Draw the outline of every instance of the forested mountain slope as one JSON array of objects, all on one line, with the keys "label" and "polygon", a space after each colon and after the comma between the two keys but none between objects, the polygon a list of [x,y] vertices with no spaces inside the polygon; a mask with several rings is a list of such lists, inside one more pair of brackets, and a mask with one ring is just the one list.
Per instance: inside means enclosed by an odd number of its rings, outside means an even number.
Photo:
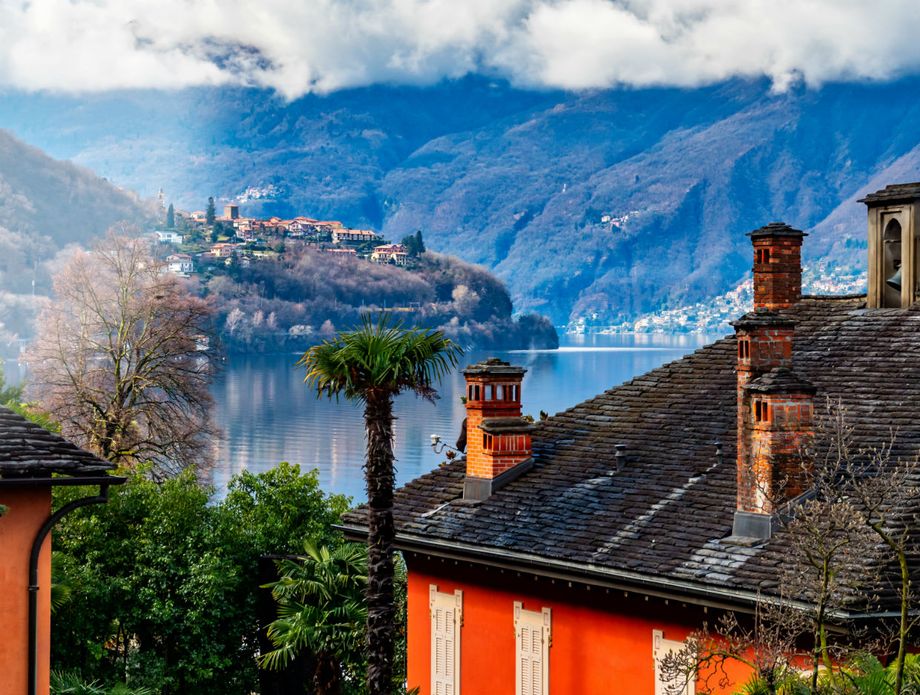
[{"label": "forested mountain slope", "polygon": [[861,273],[865,210],[853,202],[866,189],[920,177],[920,80],[913,78],[886,84],[829,85],[774,95],[765,82],[734,81],[701,89],[612,90],[574,93],[525,91],[479,77],[429,87],[375,86],[285,102],[267,92],[254,90],[196,90],[83,97],[9,95],[0,102],[0,122],[57,155],[71,157],[122,184],[152,195],[161,186],[180,207],[203,208],[207,195],[243,200],[244,213],[308,214],[376,228],[393,240],[421,228],[430,248],[492,267],[508,284],[517,310],[538,310],[560,323],[583,316],[605,324],[665,307],[697,302],[732,288],[750,267],[747,230],[778,219],[811,231],[805,258],[833,272]]}]

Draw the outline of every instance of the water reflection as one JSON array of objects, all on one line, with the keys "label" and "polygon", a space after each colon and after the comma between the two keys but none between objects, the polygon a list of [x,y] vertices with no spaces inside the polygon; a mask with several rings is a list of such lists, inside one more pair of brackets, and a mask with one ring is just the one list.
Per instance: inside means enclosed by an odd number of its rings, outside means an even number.
[{"label": "water reflection", "polygon": [[[346,401],[319,400],[303,384],[303,370],[294,366],[298,355],[235,356],[213,386],[217,424],[222,428],[212,480],[221,491],[233,475],[245,469],[259,473],[284,460],[318,470],[323,489],[350,495],[357,501],[364,499],[362,469],[364,450],[362,409]],[[714,339],[696,335],[581,335],[569,337],[559,351],[518,351],[496,355],[528,368],[523,384],[524,411],[537,416],[541,410],[551,414],[570,407],[605,390],[678,357]],[[441,398],[435,405],[409,394],[401,395],[395,404],[396,428],[397,483],[402,484],[435,467],[443,458],[430,449],[430,434],[439,433],[446,442],[453,442],[464,414],[459,398],[464,392],[463,376],[458,370],[440,385]],[[463,366],[491,355],[473,352],[463,356]]]}]

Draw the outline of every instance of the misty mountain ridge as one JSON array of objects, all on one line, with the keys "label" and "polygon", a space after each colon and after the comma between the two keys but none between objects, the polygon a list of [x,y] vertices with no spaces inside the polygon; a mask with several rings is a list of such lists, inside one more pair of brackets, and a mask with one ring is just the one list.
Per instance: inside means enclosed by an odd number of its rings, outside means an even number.
[{"label": "misty mountain ridge", "polygon": [[53,159],[38,149],[22,142],[8,132],[0,129],[0,342],[7,343],[19,337],[28,327],[43,296],[50,293],[51,265],[57,254],[70,244],[86,245],[117,222],[142,223],[151,218],[152,209],[134,194],[116,187],[83,167]]},{"label": "misty mountain ridge", "polygon": [[0,122],[56,156],[68,157],[148,196],[161,186],[179,207],[201,210],[208,195],[242,200],[245,215],[304,214],[377,229],[393,240],[422,228],[429,247],[490,267],[509,285],[517,310],[547,313],[557,324],[580,320],[606,325],[719,296],[742,281],[751,263],[747,231],[777,219],[809,231],[804,257],[819,284],[838,274],[850,285],[865,271],[865,209],[855,199],[888,183],[917,179],[920,172],[918,78],[883,84],[835,84],[772,95],[766,82],[735,80],[707,88],[610,90],[574,93],[523,91],[486,78],[470,77],[429,87],[375,86],[285,102],[265,90],[195,89],[169,93],[137,92],[81,97],[11,94],[0,103]]}]

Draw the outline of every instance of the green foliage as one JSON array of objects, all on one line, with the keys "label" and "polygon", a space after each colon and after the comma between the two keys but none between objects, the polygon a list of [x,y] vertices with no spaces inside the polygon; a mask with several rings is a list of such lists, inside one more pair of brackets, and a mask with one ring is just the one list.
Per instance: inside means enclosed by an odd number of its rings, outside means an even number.
[{"label": "green foliage", "polygon": [[379,391],[390,397],[408,389],[425,398],[433,399],[435,394],[432,386],[455,367],[463,350],[439,332],[419,329],[403,329],[399,324],[393,325],[384,312],[376,322],[369,316],[363,317],[361,326],[353,331],[340,333],[334,338],[310,349],[296,364],[307,367],[305,382],[315,388],[318,395],[333,397],[344,395],[348,400],[366,401],[369,392]]},{"label": "green foliage", "polygon": [[331,691],[339,686],[346,672],[355,680],[358,674],[355,668],[363,663],[364,626],[368,612],[362,596],[367,584],[367,552],[362,545],[344,544],[332,549],[307,541],[304,545],[304,554],[296,559],[287,559],[279,562],[280,579],[268,586],[278,604],[278,618],[268,626],[268,636],[276,648],[261,657],[260,662],[264,668],[275,669],[285,666],[302,651],[307,650],[313,655],[318,666],[314,677],[316,690],[322,692]]},{"label": "green foliage", "polygon": [[53,419],[50,415],[37,407],[33,404],[22,402],[23,386],[19,385],[13,386],[6,383],[4,376],[2,363],[0,363],[0,404],[32,422],[51,432],[60,433],[60,424]]},{"label": "green foliage", "polygon": [[[799,675],[788,671],[775,691],[771,691],[763,679],[753,678],[738,691],[738,695],[789,695],[893,695],[895,691],[895,668],[893,663],[887,666],[883,665],[875,655],[862,653],[857,655],[841,668],[832,671],[822,670],[818,683],[818,692],[812,693],[810,685],[811,671]],[[903,689],[901,693],[908,694],[920,693],[920,655],[908,654],[906,658]]]},{"label": "green foliage", "polygon": [[421,230],[419,230],[413,235],[408,235],[402,239],[401,244],[406,247],[409,256],[414,258],[426,252]]},{"label": "green foliage", "polygon": [[6,383],[3,365],[0,361],[0,404],[10,407],[10,404],[17,402],[22,399],[22,385],[11,385]]},{"label": "green foliage", "polygon": [[123,684],[117,684],[109,688],[102,686],[98,680],[84,681],[78,673],[73,672],[51,671],[50,686],[51,695],[155,695],[155,691],[148,688],[133,688]]},{"label": "green foliage", "polygon": [[330,529],[351,506],[350,498],[340,495],[325,495],[319,487],[318,472],[314,469],[302,474],[299,466],[282,462],[271,469],[259,474],[243,471],[231,480],[222,507],[239,526],[243,538],[254,554],[295,553],[302,551],[304,539],[322,539],[330,536]]},{"label": "green foliage", "polygon": [[174,204],[170,203],[167,210],[165,222],[167,229],[175,229],[175,213]]},{"label": "green foliage", "polygon": [[[233,480],[226,501],[212,503],[209,490],[202,487],[190,472],[158,484],[139,474],[131,474],[127,484],[112,489],[108,505],[80,510],[64,518],[55,531],[54,574],[71,587],[72,597],[55,615],[52,657],[55,667],[104,683],[125,682],[148,687],[159,693],[251,693],[257,685],[258,621],[256,611],[259,556],[268,553],[285,553],[311,539],[325,544],[337,538],[330,527],[347,504],[342,497],[327,498],[319,491],[315,473],[301,475],[297,467],[284,464],[260,476],[246,473]],[[55,489],[56,505],[85,494],[85,490]]]},{"label": "green foliage", "polygon": [[209,196],[206,211],[206,224],[210,226],[214,224],[216,217],[216,212],[214,198]]}]

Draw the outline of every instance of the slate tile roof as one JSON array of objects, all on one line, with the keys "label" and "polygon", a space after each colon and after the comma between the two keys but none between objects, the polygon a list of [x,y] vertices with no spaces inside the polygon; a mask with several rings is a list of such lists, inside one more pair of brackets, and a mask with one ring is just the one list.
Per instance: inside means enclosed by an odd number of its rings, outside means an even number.
[{"label": "slate tile roof", "polygon": [[47,477],[54,473],[73,475],[93,475],[113,469],[113,465],[78,447],[58,435],[51,433],[8,409],[0,405],[0,479],[13,478]]},{"label": "slate tile roof", "polygon": [[[732,335],[616,387],[540,423],[533,434],[535,466],[476,506],[461,500],[465,463],[459,459],[415,480],[396,492],[395,511],[398,537],[432,540],[565,562],[586,570],[626,571],[648,578],[712,588],[768,593],[776,588],[776,569],[788,551],[788,540],[781,531],[764,545],[745,547],[727,541],[736,505],[736,341]],[[857,444],[876,445],[889,440],[892,427],[899,429],[894,456],[911,457],[920,453],[920,308],[866,310],[864,298],[806,298],[785,313],[796,322],[793,366],[796,373],[816,387],[816,415],[821,416],[827,398],[840,401],[847,410]],[[346,515],[347,527],[367,527],[363,508]],[[626,443],[627,464],[616,473],[615,447]],[[724,444],[722,461],[716,455],[715,439]]]}]

